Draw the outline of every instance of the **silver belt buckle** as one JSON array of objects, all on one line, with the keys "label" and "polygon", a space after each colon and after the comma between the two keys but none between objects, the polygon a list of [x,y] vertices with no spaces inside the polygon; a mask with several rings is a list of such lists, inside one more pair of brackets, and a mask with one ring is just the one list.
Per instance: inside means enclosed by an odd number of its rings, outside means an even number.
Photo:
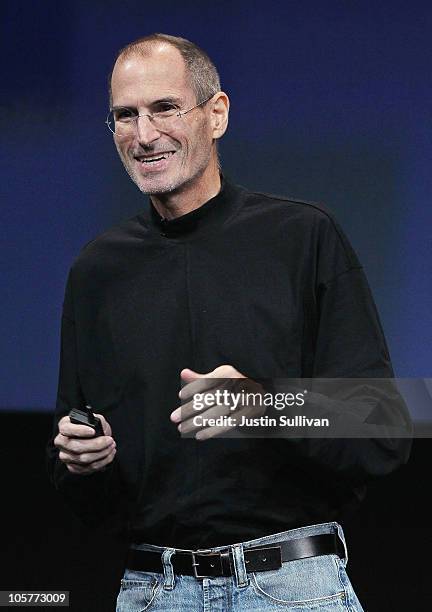
[{"label": "silver belt buckle", "polygon": [[[220,570],[222,573],[222,565],[221,556],[219,552],[203,551],[197,550],[199,551],[191,551],[192,559],[192,563],[194,575],[196,579],[201,579],[209,577],[213,577],[206,574],[202,575],[198,573],[197,569],[200,564],[195,557],[198,555],[211,557],[212,555],[216,559],[217,557],[219,564]],[[216,565],[209,564],[213,567]]]}]

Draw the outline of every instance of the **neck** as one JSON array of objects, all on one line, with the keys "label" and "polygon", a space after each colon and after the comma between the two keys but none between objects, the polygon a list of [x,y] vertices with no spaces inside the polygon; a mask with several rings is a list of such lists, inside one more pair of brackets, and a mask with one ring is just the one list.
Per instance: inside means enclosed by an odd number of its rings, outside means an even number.
[{"label": "neck", "polygon": [[200,207],[206,202],[218,194],[221,187],[220,175],[217,163],[211,163],[202,174],[180,188],[171,192],[151,195],[151,200],[153,205],[161,217],[168,219],[172,219],[186,214]]}]

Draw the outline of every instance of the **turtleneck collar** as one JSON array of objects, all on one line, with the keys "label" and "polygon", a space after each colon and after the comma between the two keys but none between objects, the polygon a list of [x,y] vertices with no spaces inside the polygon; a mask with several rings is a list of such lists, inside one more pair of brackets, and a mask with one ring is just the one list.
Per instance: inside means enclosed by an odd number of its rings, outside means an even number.
[{"label": "turtleneck collar", "polygon": [[160,216],[150,199],[149,211],[146,220],[151,228],[155,229],[163,237],[180,239],[185,238],[194,237],[199,233],[220,223],[232,213],[238,204],[238,188],[231,184],[221,175],[221,188],[218,194],[197,208],[190,212],[173,219],[166,219]]}]

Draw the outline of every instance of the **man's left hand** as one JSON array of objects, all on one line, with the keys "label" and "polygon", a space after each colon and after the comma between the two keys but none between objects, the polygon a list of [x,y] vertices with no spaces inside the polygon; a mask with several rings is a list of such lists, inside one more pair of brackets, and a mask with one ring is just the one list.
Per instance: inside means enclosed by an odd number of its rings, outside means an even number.
[{"label": "man's left hand", "polygon": [[[242,416],[251,417],[261,416],[264,410],[261,402],[248,403],[241,392],[259,394],[263,392],[262,385],[246,377],[231,365],[223,365],[208,373],[201,374],[189,369],[182,370],[181,375],[182,380],[186,383],[179,393],[180,400],[190,400],[173,411],[170,417],[173,422],[178,424],[179,431],[183,434],[189,434],[195,432],[196,439],[203,440],[221,435],[235,428],[235,424],[203,426],[194,421],[194,417],[201,415],[200,423],[220,417],[233,417],[229,420],[239,423]],[[237,400],[235,406],[230,402],[208,404],[212,401],[218,391],[222,394],[225,390],[230,392],[224,397],[231,397],[236,396]],[[210,402],[206,402],[203,408],[197,411],[193,399],[196,394],[200,394],[200,398],[208,398]]]}]

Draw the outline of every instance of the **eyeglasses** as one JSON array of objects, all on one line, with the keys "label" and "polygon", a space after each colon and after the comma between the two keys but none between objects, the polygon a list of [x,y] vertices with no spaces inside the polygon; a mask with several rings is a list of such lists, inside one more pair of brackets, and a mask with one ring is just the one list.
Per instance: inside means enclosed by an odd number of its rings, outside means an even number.
[{"label": "eyeglasses", "polygon": [[139,117],[147,117],[156,130],[164,131],[173,127],[178,119],[209,101],[214,94],[188,110],[182,111],[176,106],[169,102],[160,103],[160,110],[150,114],[138,114],[135,110],[125,107],[117,107],[111,110],[108,114],[105,122],[109,130],[114,134],[118,136],[123,136],[128,135],[136,129],[137,124]]}]

